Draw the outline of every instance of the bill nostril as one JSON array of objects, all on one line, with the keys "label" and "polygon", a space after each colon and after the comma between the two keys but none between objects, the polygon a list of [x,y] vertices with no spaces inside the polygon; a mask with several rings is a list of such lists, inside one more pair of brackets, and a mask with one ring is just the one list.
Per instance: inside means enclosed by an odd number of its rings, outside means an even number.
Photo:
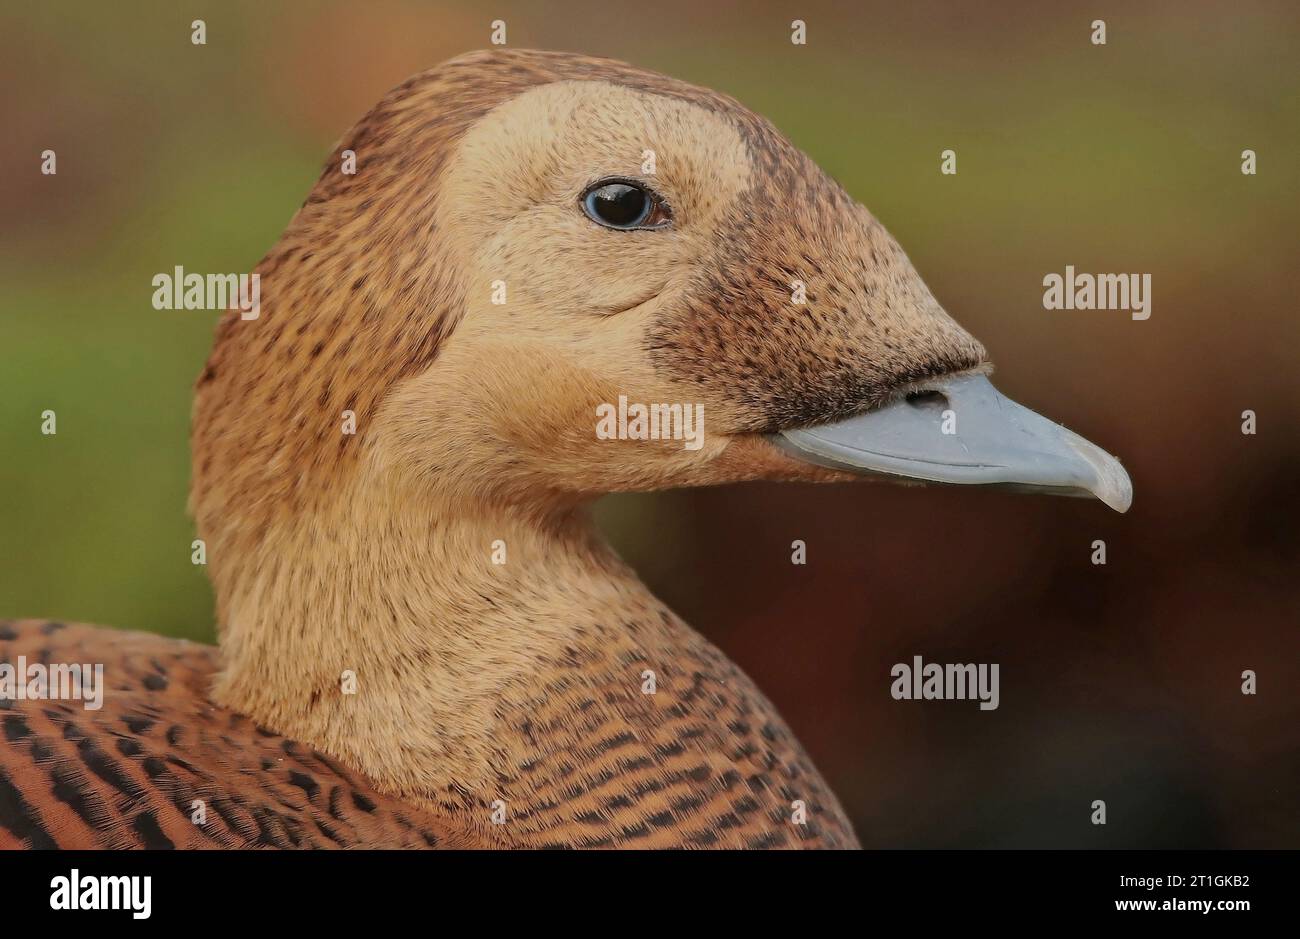
[{"label": "bill nostril", "polygon": [[923,390],[909,393],[906,397],[907,403],[914,407],[936,410],[943,410],[948,408],[948,397],[943,393],[936,390]]}]

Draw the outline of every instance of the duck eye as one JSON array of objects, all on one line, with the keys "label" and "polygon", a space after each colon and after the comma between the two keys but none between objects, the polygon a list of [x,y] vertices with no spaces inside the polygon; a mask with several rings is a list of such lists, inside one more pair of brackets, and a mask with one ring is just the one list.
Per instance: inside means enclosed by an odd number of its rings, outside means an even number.
[{"label": "duck eye", "polygon": [[625,230],[658,227],[666,223],[671,216],[665,204],[657,195],[635,182],[620,180],[599,182],[586,191],[582,199],[582,204],[585,214],[594,221],[606,227]]}]

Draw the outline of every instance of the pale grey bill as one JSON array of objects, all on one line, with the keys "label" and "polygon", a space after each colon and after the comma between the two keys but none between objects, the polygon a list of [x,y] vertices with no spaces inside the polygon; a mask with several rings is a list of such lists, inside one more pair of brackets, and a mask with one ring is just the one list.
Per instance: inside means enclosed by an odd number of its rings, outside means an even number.
[{"label": "pale grey bill", "polygon": [[1093,495],[1118,512],[1126,512],[1132,503],[1132,481],[1117,459],[1082,437],[1001,395],[984,374],[965,374],[924,381],[912,393],[886,405],[837,422],[776,433],[770,438],[788,453],[814,464],[847,471],[935,483],[988,485],[1077,496]]}]

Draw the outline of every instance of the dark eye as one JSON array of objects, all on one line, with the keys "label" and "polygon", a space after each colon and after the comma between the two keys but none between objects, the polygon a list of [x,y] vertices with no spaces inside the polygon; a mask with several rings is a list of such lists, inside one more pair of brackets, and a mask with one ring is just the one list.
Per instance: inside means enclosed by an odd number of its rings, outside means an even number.
[{"label": "dark eye", "polygon": [[624,180],[607,180],[596,184],[587,190],[582,197],[582,204],[585,214],[594,221],[606,227],[625,230],[661,227],[672,217],[667,206],[659,196],[636,182]]}]

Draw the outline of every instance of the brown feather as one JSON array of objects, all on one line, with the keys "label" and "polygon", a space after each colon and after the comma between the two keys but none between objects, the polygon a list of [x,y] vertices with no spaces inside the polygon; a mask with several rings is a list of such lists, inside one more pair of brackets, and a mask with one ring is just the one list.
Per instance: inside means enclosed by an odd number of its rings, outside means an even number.
[{"label": "brown feather", "polygon": [[[28,620],[0,623],[0,662],[104,664],[108,688],[100,710],[88,710],[77,700],[0,700],[0,848],[120,849],[125,848],[209,848],[472,847],[476,842],[427,812],[376,791],[368,781],[306,745],[276,735],[243,716],[212,705],[206,695],[217,660],[214,647],[142,633],[117,631],[76,624]],[[201,806],[206,818],[202,825],[195,822]]]}]

